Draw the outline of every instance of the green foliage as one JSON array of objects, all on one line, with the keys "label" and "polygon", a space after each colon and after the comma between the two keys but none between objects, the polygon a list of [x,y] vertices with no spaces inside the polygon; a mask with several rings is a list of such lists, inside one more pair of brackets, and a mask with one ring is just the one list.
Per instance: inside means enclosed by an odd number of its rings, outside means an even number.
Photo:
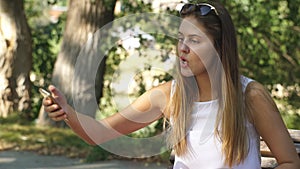
[{"label": "green foliage", "polygon": [[299,40],[300,36],[298,24],[299,22],[299,0],[291,1],[286,0],[276,1],[272,1],[262,0],[258,1],[242,0],[237,1],[223,1],[231,14],[237,29],[237,33],[239,42],[239,51],[241,58],[243,70],[243,73],[252,77],[253,77],[264,84],[272,84],[279,83],[287,85],[294,85],[295,83],[299,83],[300,79],[300,73],[299,75],[300,67],[299,61],[300,57],[299,48],[300,44]]},{"label": "green foliage", "polygon": [[300,115],[298,114],[291,114],[283,113],[282,116],[285,123],[287,127],[287,128],[291,129],[295,129],[300,130]]},{"label": "green foliage", "polygon": [[107,159],[111,158],[112,154],[109,152],[105,150],[99,146],[95,147],[94,147],[89,153],[85,159],[86,162],[91,162],[98,161],[109,160]]},{"label": "green foliage", "polygon": [[[33,42],[33,54],[32,52],[33,60],[33,68],[31,73],[31,77],[33,84],[32,92],[33,94],[32,100],[33,108],[30,116],[34,118],[38,117],[39,110],[41,103],[41,97],[38,91],[38,87],[46,87],[51,83],[51,79],[54,65],[57,55],[59,51],[62,38],[64,23],[66,16],[67,15],[63,14],[60,19],[57,23],[50,23],[49,17],[47,13],[50,7],[46,1],[25,0],[25,12],[27,16],[29,25],[31,29],[31,31]],[[59,3],[64,4],[61,0]]]},{"label": "green foliage", "polygon": [[279,98],[279,102],[283,108],[280,109],[287,126],[290,128],[295,128],[299,129],[299,110],[300,106],[299,97],[300,97],[299,90],[296,90],[300,82],[300,43],[299,16],[300,9],[299,6],[299,0],[291,1],[287,0],[273,1],[262,0],[258,1],[241,0],[236,2],[226,1],[230,12],[232,13],[233,19],[236,25],[239,44],[239,51],[241,58],[241,62],[243,69],[243,73],[253,78],[266,85],[282,84],[286,90],[291,86],[295,86],[293,90],[290,90],[288,95],[283,98]]},{"label": "green foliage", "polygon": [[151,3],[144,3],[144,1],[142,0],[134,0],[136,1],[130,0],[121,0],[122,5],[121,9],[121,13],[116,17],[121,17],[130,14],[141,13],[148,12],[152,12]]}]

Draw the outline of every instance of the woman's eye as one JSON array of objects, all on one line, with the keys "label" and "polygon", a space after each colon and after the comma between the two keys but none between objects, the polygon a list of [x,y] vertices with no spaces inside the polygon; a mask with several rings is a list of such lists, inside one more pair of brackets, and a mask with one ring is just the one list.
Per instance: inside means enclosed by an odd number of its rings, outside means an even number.
[{"label": "woman's eye", "polygon": [[178,37],[178,41],[181,42],[185,41],[184,40],[184,38],[182,37]]},{"label": "woman's eye", "polygon": [[196,39],[190,39],[189,42],[193,44],[197,44],[201,42],[200,41]]},{"label": "woman's eye", "polygon": [[190,44],[199,44],[200,42],[200,40],[195,38],[191,38],[185,39],[184,37],[180,36],[178,38],[178,42],[183,43],[185,40],[185,43]]}]

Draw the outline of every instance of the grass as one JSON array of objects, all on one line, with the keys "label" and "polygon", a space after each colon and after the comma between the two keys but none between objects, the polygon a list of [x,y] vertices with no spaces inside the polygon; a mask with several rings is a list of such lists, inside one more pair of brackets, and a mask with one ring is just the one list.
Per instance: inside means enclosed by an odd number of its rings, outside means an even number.
[{"label": "grass", "polygon": [[102,149],[98,146],[91,146],[86,143],[73,133],[71,129],[67,128],[45,127],[39,127],[33,124],[34,123],[25,122],[16,117],[11,117],[6,119],[0,118],[0,150],[34,151],[42,155],[60,155],[72,158],[80,158],[86,162],[90,162],[112,158],[112,155],[108,152]]},{"label": "grass", "polygon": [[34,125],[26,124],[4,123],[2,122],[0,126],[0,150],[11,149],[19,150],[34,151],[40,154],[47,155],[63,155],[69,157],[86,158],[93,147],[88,145],[75,135],[74,135],[70,129],[65,129],[46,127],[37,127]]},{"label": "grass", "polygon": [[[33,151],[43,155],[60,155],[72,158],[81,158],[85,162],[92,162],[111,159],[129,159],[127,158],[121,157],[110,153],[103,149],[99,146],[91,146],[86,143],[76,135],[75,135],[71,129],[67,128],[45,127],[39,127],[31,123],[20,121],[20,118],[13,117],[6,119],[0,119],[0,150],[8,150],[29,151]],[[165,153],[152,158],[142,159],[137,159],[140,160],[163,162],[166,162],[168,159],[168,155],[169,154]]]}]

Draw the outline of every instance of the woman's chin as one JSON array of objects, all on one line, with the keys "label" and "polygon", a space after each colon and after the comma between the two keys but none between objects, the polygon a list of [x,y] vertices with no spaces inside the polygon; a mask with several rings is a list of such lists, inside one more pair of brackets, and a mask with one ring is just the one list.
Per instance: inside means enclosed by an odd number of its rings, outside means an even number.
[{"label": "woman's chin", "polygon": [[185,71],[181,70],[181,75],[185,77],[191,77],[195,75],[190,71],[184,70]]}]

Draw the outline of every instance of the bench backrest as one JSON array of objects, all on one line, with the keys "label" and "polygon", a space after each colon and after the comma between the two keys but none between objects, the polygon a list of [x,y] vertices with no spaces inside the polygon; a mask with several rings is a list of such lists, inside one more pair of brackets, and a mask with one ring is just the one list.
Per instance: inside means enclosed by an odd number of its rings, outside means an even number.
[{"label": "bench backrest", "polygon": [[[260,144],[260,148],[262,159],[261,157],[262,163],[261,162],[262,169],[270,169],[276,167],[277,163],[276,164],[276,160],[272,154],[270,150],[266,144],[263,140],[264,139],[261,139]],[[297,152],[299,157],[300,157],[300,130],[296,130],[290,129],[288,130],[293,141],[295,146],[295,148]]]}]

